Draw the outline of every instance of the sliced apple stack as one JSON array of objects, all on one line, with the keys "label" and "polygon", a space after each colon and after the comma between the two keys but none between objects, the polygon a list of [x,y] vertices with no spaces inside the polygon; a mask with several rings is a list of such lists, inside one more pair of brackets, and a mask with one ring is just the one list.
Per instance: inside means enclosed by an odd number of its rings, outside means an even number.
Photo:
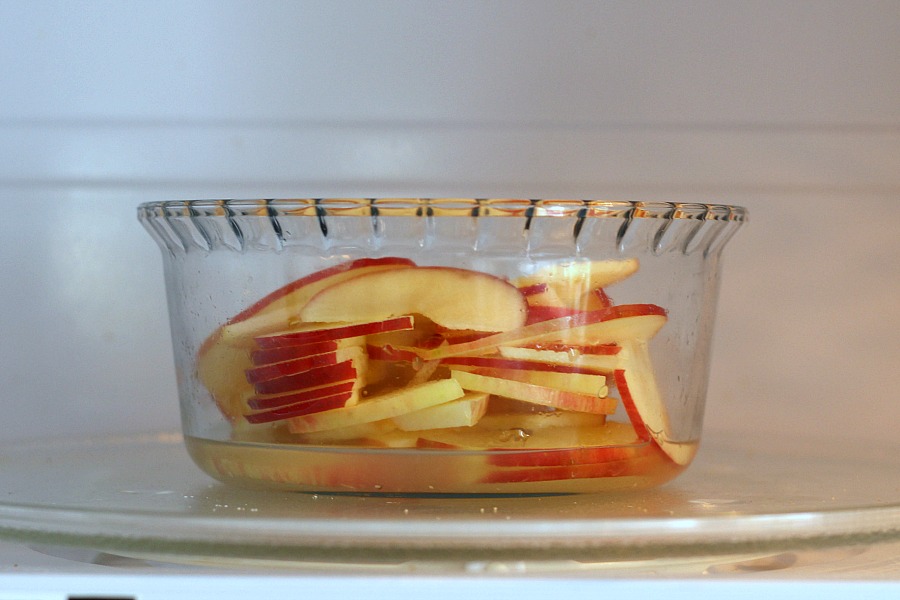
[{"label": "sliced apple stack", "polygon": [[[552,265],[513,282],[479,272],[455,268],[417,266],[400,258],[348,262],[311,275],[270,294],[226,323],[201,348],[198,364],[199,375],[229,419],[254,425],[278,423],[296,443],[486,450],[487,470],[483,483],[503,483],[642,474],[663,456],[682,467],[691,460],[694,446],[671,441],[669,418],[654,376],[647,343],[667,322],[667,311],[653,304],[614,305],[604,289],[637,271],[637,260],[585,262]],[[630,423],[606,422],[620,400]],[[503,442],[501,433],[518,431],[527,439]],[[556,427],[538,426],[543,415],[554,415]],[[611,386],[618,390],[618,399],[609,395]]]},{"label": "sliced apple stack", "polygon": [[[197,375],[214,399],[224,415],[236,424],[242,422],[244,414],[251,410],[247,403],[256,393],[245,373],[257,367],[334,351],[354,345],[358,341],[332,336],[316,343],[318,347],[300,347],[300,343],[284,345],[272,345],[264,349],[258,347],[257,338],[296,327],[299,310],[314,296],[322,290],[339,282],[369,273],[387,270],[411,268],[415,264],[406,259],[391,257],[380,259],[363,259],[347,262],[319,271],[290,283],[269,294],[238,314],[212,333],[199,348],[197,360]],[[366,333],[357,331],[358,336]]]}]

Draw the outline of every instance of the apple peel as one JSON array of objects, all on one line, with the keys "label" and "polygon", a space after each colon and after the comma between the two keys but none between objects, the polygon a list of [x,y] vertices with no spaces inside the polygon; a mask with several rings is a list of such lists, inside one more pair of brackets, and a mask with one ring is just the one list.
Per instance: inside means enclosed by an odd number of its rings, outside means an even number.
[{"label": "apple peel", "polygon": [[531,403],[566,410],[599,414],[611,414],[615,412],[617,401],[613,398],[576,393],[533,384],[457,370],[451,370],[451,378],[459,382],[463,389],[501,396]]},{"label": "apple peel", "polygon": [[451,378],[438,380],[404,388],[361,400],[354,406],[321,412],[288,420],[288,428],[291,433],[307,433],[358,425],[393,418],[403,414],[445,403],[463,397],[465,392],[457,381]]},{"label": "apple peel", "polygon": [[636,341],[623,344],[621,367],[615,371],[614,378],[625,410],[639,438],[643,440],[652,440],[674,462],[680,466],[688,466],[696,453],[696,443],[675,441],[671,439],[671,426],[667,410],[663,401],[653,374],[652,366],[646,341]]}]

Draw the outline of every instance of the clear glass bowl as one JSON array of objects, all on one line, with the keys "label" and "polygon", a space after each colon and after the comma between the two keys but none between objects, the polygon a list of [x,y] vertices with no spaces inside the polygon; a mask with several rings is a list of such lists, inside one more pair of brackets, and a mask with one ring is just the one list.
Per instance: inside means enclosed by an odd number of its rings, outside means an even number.
[{"label": "clear glass bowl", "polygon": [[392,494],[535,494],[587,492],[653,487],[671,479],[690,465],[701,437],[722,249],[747,216],[743,208],[720,205],[577,200],[461,199],[182,200],[141,204],[138,217],[162,248],[184,433],[190,456],[204,471],[224,482],[299,491]]}]

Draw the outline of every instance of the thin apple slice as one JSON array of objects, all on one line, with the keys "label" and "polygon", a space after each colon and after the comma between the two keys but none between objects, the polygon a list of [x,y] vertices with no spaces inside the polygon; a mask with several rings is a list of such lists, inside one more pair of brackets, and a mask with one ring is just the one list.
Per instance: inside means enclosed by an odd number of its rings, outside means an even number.
[{"label": "thin apple slice", "polygon": [[474,426],[485,414],[488,404],[489,394],[473,392],[468,392],[462,398],[436,406],[404,414],[393,418],[393,423],[402,431],[416,431],[445,428]]},{"label": "thin apple slice", "polygon": [[246,371],[246,376],[249,383],[255,384],[274,379],[297,375],[321,367],[332,366],[361,355],[361,349],[357,347],[351,347],[334,351],[311,355],[281,362],[254,367]]},{"label": "thin apple slice", "polygon": [[514,412],[487,413],[476,426],[480,430],[507,431],[521,429],[532,433],[537,430],[556,428],[565,428],[583,431],[601,428],[607,423],[606,415],[560,410],[550,410],[539,412],[528,413]]},{"label": "thin apple slice", "polygon": [[292,329],[254,338],[260,348],[269,348],[304,345],[331,340],[347,339],[413,329],[414,323],[413,317],[408,315],[385,318],[378,318],[367,320],[356,320],[333,322],[327,324],[315,323],[304,323]]},{"label": "thin apple slice", "polygon": [[455,379],[442,379],[404,388],[362,400],[354,406],[327,411],[295,418],[288,421],[288,428],[293,433],[306,433],[340,428],[394,418],[400,415],[445,403],[463,397],[464,391]]},{"label": "thin apple slice", "polygon": [[357,379],[360,372],[355,365],[353,359],[348,359],[336,364],[317,367],[301,373],[257,382],[253,386],[257,394],[265,395],[286,393],[294,391],[298,391],[327,384],[343,382]]},{"label": "thin apple slice", "polygon": [[321,431],[295,435],[293,441],[304,444],[317,445],[345,444],[350,443],[355,445],[359,440],[367,440],[379,438],[398,429],[390,418],[385,420],[363,423]]},{"label": "thin apple slice", "polygon": [[680,441],[672,439],[669,416],[656,382],[647,344],[643,339],[623,343],[621,368],[615,371],[614,376],[622,402],[637,434],[643,439],[651,438],[670,459],[678,465],[684,466],[690,463],[696,452],[696,443],[689,441]]},{"label": "thin apple slice", "polygon": [[532,434],[534,440],[528,439],[531,449],[497,452],[488,457],[489,464],[500,467],[531,467],[585,464],[627,460],[652,454],[654,450],[651,443],[637,439],[632,428],[629,424],[609,420],[603,426],[580,430],[578,445],[568,445],[571,441],[570,436],[551,431]]},{"label": "thin apple slice", "polygon": [[599,355],[606,356],[618,354],[620,347],[616,344],[607,343],[601,344],[589,344],[583,345],[571,344],[567,344],[556,342],[536,342],[524,345],[521,347],[537,350],[541,350],[557,352],[563,352],[580,355]]},{"label": "thin apple slice", "polygon": [[497,349],[502,357],[513,360],[533,361],[608,374],[612,373],[620,363],[617,355],[596,355],[590,354],[584,355],[576,352],[541,350],[508,346],[502,346]]},{"label": "thin apple slice", "polygon": [[586,345],[616,343],[621,339],[649,339],[666,323],[666,310],[654,304],[632,304],[614,306],[598,311],[581,313],[524,326],[517,329],[488,336],[465,343],[444,345],[433,349],[407,348],[417,353],[424,360],[442,359],[449,357],[478,354],[493,350],[499,346],[522,346],[538,342],[564,343],[570,345]]},{"label": "thin apple slice", "polygon": [[336,351],[352,345],[359,345],[359,340],[352,338],[348,340],[332,340],[295,346],[286,346],[267,349],[258,349],[251,352],[250,357],[253,364],[259,366],[299,359],[307,357]]},{"label": "thin apple slice", "polygon": [[268,423],[285,420],[297,417],[345,407],[347,406],[352,397],[352,392],[346,392],[302,401],[272,409],[252,412],[245,415],[245,419],[250,423],[255,424]]},{"label": "thin apple slice", "polygon": [[346,393],[351,394],[359,388],[356,380],[349,380],[336,383],[331,383],[284,394],[254,396],[248,400],[247,405],[253,411],[270,410],[317,399]]},{"label": "thin apple slice", "polygon": [[345,262],[316,272],[287,284],[262,298],[229,320],[222,329],[222,338],[228,339],[259,335],[287,328],[296,321],[301,310],[312,297],[325,288],[362,275],[381,271],[414,267],[415,263],[408,259],[397,257],[368,258]]},{"label": "thin apple slice", "polygon": [[504,280],[484,273],[462,269],[439,267],[416,267],[418,268],[385,270],[353,278],[326,288],[311,299],[300,313],[301,320],[310,322],[360,321],[386,319],[402,315],[421,314],[440,326],[451,329],[493,332],[509,331],[524,325],[527,311],[524,297],[517,288]]},{"label": "thin apple slice", "polygon": [[548,406],[560,409],[600,414],[611,414],[615,412],[617,402],[612,398],[601,398],[585,394],[580,394],[511,380],[485,376],[458,370],[451,370],[451,377],[459,382],[463,389],[507,397],[544,406]]},{"label": "thin apple slice", "polygon": [[606,377],[601,375],[582,373],[562,373],[550,371],[514,369],[501,369],[483,368],[470,371],[475,374],[495,378],[508,380],[556,389],[563,391],[598,397],[606,397],[609,391],[606,382]]},{"label": "thin apple slice", "polygon": [[518,279],[514,282],[521,288],[545,282],[557,295],[564,305],[573,308],[581,308],[584,296],[592,290],[609,286],[630,276],[638,270],[639,264],[638,259],[631,258],[622,260],[583,261],[556,263],[543,268],[530,275]]},{"label": "thin apple slice", "polygon": [[538,361],[527,359],[517,359],[498,356],[452,356],[441,360],[442,364],[462,370],[469,371],[482,368],[533,371],[544,371],[558,373],[597,375],[605,375],[605,372],[588,367],[582,367]]},{"label": "thin apple slice", "polygon": [[[647,475],[658,465],[658,461],[650,454],[646,456],[638,456],[617,460],[609,460],[582,463],[578,462],[569,464],[519,468],[506,468],[493,470],[483,477],[480,482],[493,484],[531,483],[551,481],[624,477]],[[650,446],[645,443],[643,447]]]},{"label": "thin apple slice", "polygon": [[[496,452],[498,456],[509,453],[514,454],[522,453],[522,460],[527,462],[531,456],[538,462],[543,453],[549,450],[578,449],[578,448],[630,444],[636,442],[631,425],[609,421],[598,425],[592,422],[582,425],[572,418],[564,418],[559,421],[569,420],[570,426],[553,425],[551,420],[539,419],[537,415],[530,415],[531,419],[514,419],[505,415],[498,418],[487,414],[476,426],[447,429],[437,429],[419,432],[419,447],[438,444],[443,448],[472,451]],[[490,463],[496,460],[501,462],[506,459],[489,457],[485,460]]]}]

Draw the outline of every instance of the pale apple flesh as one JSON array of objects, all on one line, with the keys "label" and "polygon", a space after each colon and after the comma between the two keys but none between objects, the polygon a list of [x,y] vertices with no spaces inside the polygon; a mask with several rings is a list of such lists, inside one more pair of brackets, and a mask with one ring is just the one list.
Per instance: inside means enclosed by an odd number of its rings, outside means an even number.
[{"label": "pale apple flesh", "polygon": [[[311,299],[300,312],[301,320],[309,322],[329,322],[353,320],[381,319],[410,314],[421,314],[437,324],[450,329],[492,332],[508,331],[524,325],[527,309],[524,297],[516,287],[500,278],[475,271],[441,267],[421,267],[419,268],[385,270],[352,278],[324,289]],[[459,293],[465,293],[467,301],[460,301]]]}]

